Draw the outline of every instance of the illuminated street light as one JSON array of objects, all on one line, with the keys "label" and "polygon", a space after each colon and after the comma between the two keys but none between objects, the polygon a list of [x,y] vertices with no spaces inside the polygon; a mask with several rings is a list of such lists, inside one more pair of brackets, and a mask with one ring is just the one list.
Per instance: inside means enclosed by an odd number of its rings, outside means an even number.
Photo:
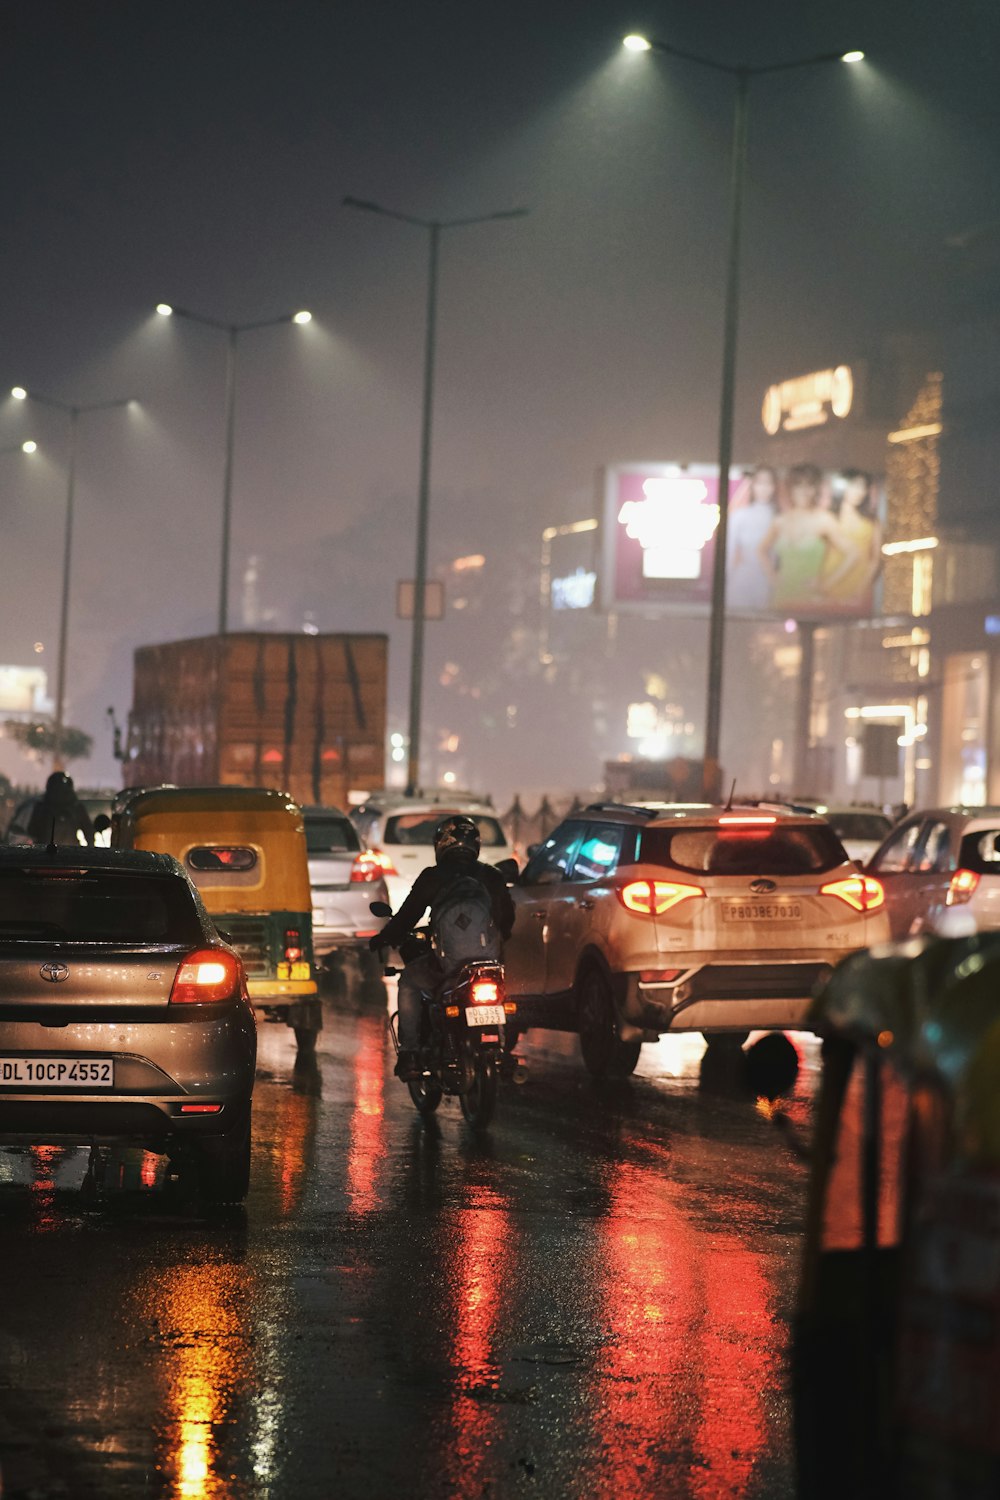
[{"label": "illuminated street light", "polygon": [[718,795],[719,757],[725,625],[726,562],[729,494],[729,474],[731,469],[739,298],[740,237],[745,177],[749,84],[753,78],[831,62],[858,62],[865,54],[857,51],[820,54],[797,60],[754,67],[728,65],[657,40],[633,35],[623,39],[623,46],[634,52],[652,51],[687,61],[731,77],[736,83],[730,165],[730,202],[718,451],[718,486],[719,520],[715,538],[710,620],[704,758],[704,785],[707,796]]},{"label": "illuminated street light", "polygon": [[[65,529],[64,533],[63,566],[53,744],[53,769],[59,769],[62,763],[61,750],[65,712],[65,694],[73,530],[78,423],[81,416],[136,405],[133,397],[88,404],[74,404],[16,385],[10,394],[19,400],[31,400],[58,410],[69,417],[69,448]],[[30,441],[21,444],[22,452],[34,453],[38,445]]]},{"label": "illuminated street light", "polygon": [[429,267],[426,320],[422,418],[410,683],[407,793],[412,794],[419,786],[421,713],[430,478],[434,384],[438,251],[441,231],[525,216],[530,211],[523,207],[442,221],[425,219],[391,210],[371,201],[344,196],[342,205],[378,214],[425,229],[429,235]]},{"label": "illuminated street light", "polygon": [[310,323],[313,315],[305,310],[284,314],[278,317],[239,324],[229,323],[162,302],[156,304],[156,311],[160,316],[182,318],[225,333],[227,338],[225,417],[225,445],[218,627],[218,634],[225,635],[228,630],[228,600],[230,557],[232,483],[234,447],[237,349],[239,336],[244,333],[291,323],[302,325]]}]

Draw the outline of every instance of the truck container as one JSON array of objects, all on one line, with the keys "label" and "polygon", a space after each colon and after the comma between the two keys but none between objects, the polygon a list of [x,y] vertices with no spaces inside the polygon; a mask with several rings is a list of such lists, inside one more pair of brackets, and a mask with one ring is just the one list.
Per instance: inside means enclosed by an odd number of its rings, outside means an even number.
[{"label": "truck container", "polygon": [[278,788],[302,803],[345,806],[350,792],[367,792],[383,785],[386,719],[387,637],[382,634],[320,634],[239,632],[141,647],[134,654],[134,684],[123,778],[126,787],[159,785],[236,785]]}]

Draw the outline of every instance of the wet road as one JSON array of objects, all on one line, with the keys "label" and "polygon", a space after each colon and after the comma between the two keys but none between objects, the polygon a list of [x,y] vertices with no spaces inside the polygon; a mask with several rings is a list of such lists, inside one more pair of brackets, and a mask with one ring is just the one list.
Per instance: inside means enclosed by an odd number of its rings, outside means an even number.
[{"label": "wet road", "polygon": [[[505,1085],[489,1139],[477,1141],[447,1101],[436,1123],[422,1125],[395,1079],[377,999],[332,999],[315,1068],[297,1069],[286,1031],[262,1026],[252,1187],[246,1210],[205,1219],[163,1193],[160,1159],[137,1152],[113,1154],[96,1193],[81,1192],[86,1152],[0,1151],[0,1462],[10,1496],[133,1497],[476,1497],[793,1497],[784,1359],[802,1212],[804,1172],[745,1098],[699,1090],[700,1038],[647,1048],[633,1082],[599,1088],[586,1081],[571,1039],[540,1033],[523,1046],[528,1079]],[[810,1053],[791,1112],[804,1116],[815,1077]]]}]

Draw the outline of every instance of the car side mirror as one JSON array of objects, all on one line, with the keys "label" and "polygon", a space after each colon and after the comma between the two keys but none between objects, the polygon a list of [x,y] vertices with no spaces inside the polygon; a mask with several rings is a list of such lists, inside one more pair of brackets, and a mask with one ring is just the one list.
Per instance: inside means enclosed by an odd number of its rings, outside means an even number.
[{"label": "car side mirror", "polygon": [[391,918],[392,914],[392,909],[390,905],[384,901],[376,900],[369,903],[369,909],[373,915],[383,918]]},{"label": "car side mirror", "polygon": [[544,846],[539,842],[528,845],[527,850],[528,859],[531,859]]},{"label": "car side mirror", "polygon": [[498,862],[495,867],[507,884],[513,884],[518,880],[519,870],[516,859],[512,858],[508,858]]}]

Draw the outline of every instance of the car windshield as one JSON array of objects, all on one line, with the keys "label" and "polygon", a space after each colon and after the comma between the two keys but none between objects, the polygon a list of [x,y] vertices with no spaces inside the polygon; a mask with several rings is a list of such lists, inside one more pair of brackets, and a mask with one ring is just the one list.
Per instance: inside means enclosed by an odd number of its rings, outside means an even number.
[{"label": "car windshield", "polygon": [[756,875],[792,875],[824,872],[845,863],[846,855],[831,827],[818,823],[810,826],[682,827],[655,827],[642,830],[638,861],[672,867],[690,873]]},{"label": "car windshield", "polygon": [[307,849],[309,855],[356,853],[360,848],[359,838],[354,827],[346,817],[318,817],[308,816],[305,821]]},{"label": "car windshield", "polygon": [[170,876],[140,875],[122,871],[16,869],[0,871],[0,944],[23,941],[45,940],[136,945],[172,943],[197,945],[204,938],[191,892],[182,879]]},{"label": "car windshield", "polygon": [[874,812],[854,811],[845,812],[829,812],[824,816],[840,840],[860,840],[881,843],[892,827],[890,820],[883,815]]},{"label": "car windshield", "polygon": [[479,829],[482,848],[495,848],[504,847],[506,842],[501,826],[495,818],[468,812],[461,809],[435,808],[429,811],[398,814],[387,819],[384,840],[386,844],[420,845],[431,846],[433,842],[436,829],[445,818],[456,816],[470,817]]}]

